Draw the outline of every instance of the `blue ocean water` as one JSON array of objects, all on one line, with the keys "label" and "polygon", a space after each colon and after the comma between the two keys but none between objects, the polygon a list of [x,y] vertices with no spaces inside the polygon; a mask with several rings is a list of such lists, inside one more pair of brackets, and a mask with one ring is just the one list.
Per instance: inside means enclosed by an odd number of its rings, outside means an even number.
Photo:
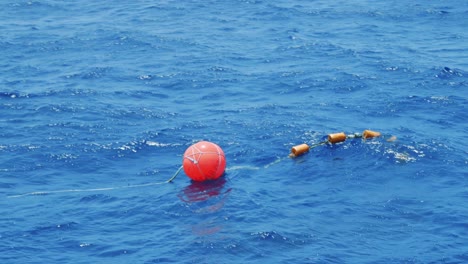
[{"label": "blue ocean water", "polygon": [[[468,263],[467,105],[468,67],[468,2],[460,0],[446,1],[244,1],[66,1],[52,0],[24,1],[4,0],[0,4],[0,263]],[[179,169],[185,149],[201,139],[219,144],[226,154],[227,168],[224,178],[208,183],[194,183],[182,173],[171,183],[163,184]],[[331,132],[359,133],[366,129],[381,131],[383,136],[373,140],[350,139],[337,145],[323,145],[296,159],[286,158],[292,145],[321,142]]]}]

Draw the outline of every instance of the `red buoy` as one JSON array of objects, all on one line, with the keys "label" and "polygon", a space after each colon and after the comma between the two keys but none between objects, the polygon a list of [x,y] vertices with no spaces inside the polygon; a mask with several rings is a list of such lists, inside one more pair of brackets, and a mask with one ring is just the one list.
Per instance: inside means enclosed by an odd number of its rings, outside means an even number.
[{"label": "red buoy", "polygon": [[223,150],[217,145],[212,142],[202,141],[191,146],[185,151],[183,159],[183,168],[186,175],[190,178],[195,181],[200,181],[213,180],[217,179],[223,175],[226,165],[225,156]]}]

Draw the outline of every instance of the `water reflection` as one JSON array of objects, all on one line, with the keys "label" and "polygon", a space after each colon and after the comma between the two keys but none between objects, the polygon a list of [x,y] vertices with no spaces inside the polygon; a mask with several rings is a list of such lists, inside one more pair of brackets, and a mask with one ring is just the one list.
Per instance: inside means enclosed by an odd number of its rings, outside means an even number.
[{"label": "water reflection", "polygon": [[226,179],[223,177],[215,181],[199,182],[193,182],[182,190],[178,195],[179,199],[184,202],[187,208],[195,214],[190,220],[195,222],[191,225],[191,229],[194,234],[198,236],[206,236],[215,234],[220,232],[225,221],[225,218],[222,214],[222,209],[231,191],[231,188],[225,188]]},{"label": "water reflection", "polygon": [[194,211],[199,212],[213,212],[217,211],[223,207],[225,200],[229,194],[231,190],[231,188],[225,190],[226,179],[223,177],[215,181],[197,182],[192,181],[191,184],[184,188],[178,195],[179,199],[186,203],[189,207],[193,207]]}]

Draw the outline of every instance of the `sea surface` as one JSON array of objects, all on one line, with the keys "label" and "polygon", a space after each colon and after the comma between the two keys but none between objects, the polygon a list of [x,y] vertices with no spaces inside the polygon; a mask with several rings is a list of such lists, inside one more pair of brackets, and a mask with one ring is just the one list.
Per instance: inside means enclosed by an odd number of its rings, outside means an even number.
[{"label": "sea surface", "polygon": [[[468,263],[468,114],[468,2],[464,0],[365,1],[247,0],[128,1],[6,0],[0,1],[0,263],[419,263]],[[213,141],[224,150],[228,167],[223,177],[213,182],[193,182],[181,171],[171,183],[165,182],[179,170],[185,149],[201,140]],[[313,144],[324,141],[331,132],[360,133],[366,129],[382,132],[382,137],[371,139],[350,138],[343,143],[319,145],[298,158],[288,158],[291,147],[304,143]]]}]

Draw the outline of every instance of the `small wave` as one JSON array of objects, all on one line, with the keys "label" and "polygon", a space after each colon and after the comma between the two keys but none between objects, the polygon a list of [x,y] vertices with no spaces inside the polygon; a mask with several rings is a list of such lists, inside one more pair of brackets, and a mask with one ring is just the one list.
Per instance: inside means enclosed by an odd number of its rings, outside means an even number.
[{"label": "small wave", "polygon": [[445,67],[439,71],[440,72],[435,75],[436,78],[445,79],[451,79],[453,78],[466,76],[466,73],[459,69],[454,69],[447,67]]},{"label": "small wave", "polygon": [[66,223],[61,223],[52,225],[42,226],[38,226],[34,229],[28,231],[26,232],[30,235],[40,235],[53,232],[62,231],[68,231],[76,229],[76,228],[79,224],[75,222],[70,222]]},{"label": "small wave", "polygon": [[23,94],[22,94],[18,92],[0,92],[0,98],[10,98],[8,99],[23,98],[28,96]]}]

